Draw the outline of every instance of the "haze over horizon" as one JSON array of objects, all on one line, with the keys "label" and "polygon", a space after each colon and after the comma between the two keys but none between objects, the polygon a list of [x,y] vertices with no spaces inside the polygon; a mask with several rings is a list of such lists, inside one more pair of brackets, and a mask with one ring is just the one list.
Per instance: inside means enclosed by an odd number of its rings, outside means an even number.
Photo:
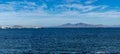
[{"label": "haze over horizon", "polygon": [[120,4],[119,0],[1,0],[0,3],[0,25],[30,25],[35,26],[33,25],[37,26],[35,25],[44,26],[54,26],[63,24],[68,23],[79,23],[79,22],[91,24],[96,24],[113,25],[120,25]]}]

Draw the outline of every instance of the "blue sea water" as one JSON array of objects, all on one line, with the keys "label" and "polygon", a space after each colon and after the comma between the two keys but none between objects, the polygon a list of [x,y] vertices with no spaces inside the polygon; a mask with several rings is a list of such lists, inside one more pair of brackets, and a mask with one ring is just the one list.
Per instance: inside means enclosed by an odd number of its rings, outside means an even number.
[{"label": "blue sea water", "polygon": [[108,53],[119,54],[120,52],[120,28],[41,28],[39,29],[0,29],[0,53],[9,54],[11,53],[16,54],[51,54],[64,54],[68,53],[77,54],[97,54],[104,53],[102,54]]}]

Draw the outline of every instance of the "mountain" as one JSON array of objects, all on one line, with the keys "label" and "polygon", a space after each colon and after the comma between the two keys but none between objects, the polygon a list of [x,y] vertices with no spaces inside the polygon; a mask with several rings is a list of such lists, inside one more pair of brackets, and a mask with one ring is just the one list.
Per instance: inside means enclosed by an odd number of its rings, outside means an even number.
[{"label": "mountain", "polygon": [[74,24],[70,23],[65,23],[67,24],[63,24],[57,27],[114,27],[112,28],[116,27],[114,28],[119,27],[120,27],[120,25],[108,25],[96,24],[97,25],[92,24],[82,23],[78,23]]},{"label": "mountain", "polygon": [[57,27],[105,27],[105,25],[99,24],[97,25],[84,23],[75,23],[77,24],[65,23],[67,24],[63,24]]}]

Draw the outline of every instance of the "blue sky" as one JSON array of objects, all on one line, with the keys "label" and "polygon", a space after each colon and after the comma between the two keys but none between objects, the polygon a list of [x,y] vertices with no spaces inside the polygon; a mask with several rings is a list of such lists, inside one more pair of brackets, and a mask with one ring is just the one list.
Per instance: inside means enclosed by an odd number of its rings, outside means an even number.
[{"label": "blue sky", "polygon": [[38,26],[36,25],[41,26],[54,26],[66,23],[78,23],[80,22],[93,24],[97,24],[114,25],[119,25],[120,23],[120,4],[119,0],[1,0],[0,3],[0,25],[31,25]]}]

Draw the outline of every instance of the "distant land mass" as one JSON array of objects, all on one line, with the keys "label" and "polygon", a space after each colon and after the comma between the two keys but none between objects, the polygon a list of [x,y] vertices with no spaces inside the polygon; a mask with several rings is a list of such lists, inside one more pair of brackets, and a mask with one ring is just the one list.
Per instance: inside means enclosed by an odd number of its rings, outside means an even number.
[{"label": "distant land mass", "polygon": [[12,26],[0,26],[1,29],[8,29],[17,28],[21,29],[22,28],[41,28],[41,26],[24,26],[18,25],[14,25]]},{"label": "distant land mass", "polygon": [[15,28],[21,28],[19,29],[24,28],[36,28],[34,29],[39,28],[93,28],[91,27],[95,28],[99,27],[97,28],[101,27],[106,28],[111,27],[115,28],[113,27],[117,28],[116,27],[120,28],[120,25],[108,25],[98,24],[94,24],[80,23],[71,24],[73,23],[67,23],[65,24],[64,24],[56,26],[46,26],[48,27],[44,26],[37,26],[39,25],[35,26],[23,26],[19,25],[7,26],[0,26],[1,29],[5,29],[10,28],[10,29]]},{"label": "distant land mass", "polygon": [[120,25],[109,25],[97,24],[93,24],[81,23],[74,23],[76,24],[69,23],[65,23],[67,24],[63,24],[55,27],[60,28],[75,28],[84,27],[82,28],[86,27],[84,28],[89,27],[87,28],[92,27],[120,27]]}]

